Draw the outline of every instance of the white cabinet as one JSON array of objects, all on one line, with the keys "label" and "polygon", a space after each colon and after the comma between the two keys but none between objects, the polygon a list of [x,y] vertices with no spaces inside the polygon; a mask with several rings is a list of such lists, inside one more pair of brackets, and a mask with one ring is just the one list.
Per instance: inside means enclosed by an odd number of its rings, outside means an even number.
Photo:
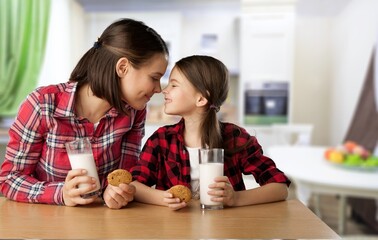
[{"label": "white cabinet", "polygon": [[292,60],[291,60],[293,53],[293,31],[294,17],[293,13],[255,13],[253,14],[244,14],[241,18],[241,49],[243,49],[240,56],[241,58],[241,76],[246,80],[286,80],[292,77]]},{"label": "white cabinet", "polygon": [[[290,92],[293,77],[294,37],[294,28],[295,20],[294,3],[289,2],[283,7],[279,0],[275,6],[274,1],[248,1],[248,7],[244,6],[245,12],[241,15],[240,24],[240,55],[240,78],[239,91],[241,96],[239,114],[240,122],[244,124],[255,124],[248,120],[248,113],[246,110],[247,90],[263,90],[268,86],[283,86],[287,85],[287,95],[281,93],[283,91],[273,91],[274,96],[273,101],[263,100],[261,114],[262,117],[270,115],[270,117],[267,121],[282,123],[283,122],[290,122]],[[272,107],[277,108],[282,107],[280,103],[280,98],[287,103],[287,111],[264,111],[264,108]],[[283,115],[280,117],[274,116],[274,112]]]}]

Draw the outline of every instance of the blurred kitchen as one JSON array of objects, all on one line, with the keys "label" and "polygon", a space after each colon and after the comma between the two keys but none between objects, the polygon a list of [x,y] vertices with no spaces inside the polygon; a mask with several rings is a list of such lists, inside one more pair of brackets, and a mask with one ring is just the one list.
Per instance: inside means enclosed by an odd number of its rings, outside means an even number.
[{"label": "blurred kitchen", "polygon": [[[225,63],[230,73],[230,92],[227,102],[222,107],[220,113],[222,120],[236,123],[243,126],[259,139],[264,149],[277,143],[274,129],[284,126],[290,131],[298,131],[297,139],[290,139],[288,144],[301,144],[319,146],[338,146],[344,142],[359,104],[371,60],[378,38],[378,1],[374,0],[51,0],[45,17],[46,21],[45,43],[35,50],[45,54],[38,57],[41,67],[34,73],[23,78],[34,78],[35,83],[28,92],[38,86],[66,82],[77,61],[93,44],[107,25],[119,18],[134,18],[142,21],[154,28],[167,42],[170,52],[170,63],[166,74],[161,81],[162,88],[167,83],[170,69],[176,61],[185,56],[196,54],[212,55]],[[164,103],[162,94],[156,94],[148,105],[148,117],[146,125],[146,137],[161,125],[176,122],[177,118],[166,116],[163,111]],[[4,107],[4,103],[0,103],[0,123],[2,127],[0,131],[0,153],[2,159],[7,139],[7,132],[16,112],[15,108]],[[0,84],[0,99],[4,102],[17,95],[11,102],[18,104],[26,97],[26,93],[17,94],[7,93],[7,99],[3,99],[9,87],[6,76],[6,58],[1,49]],[[377,214],[369,221],[364,221],[362,216],[359,223],[366,231],[360,233],[374,236],[378,235],[378,202],[368,210]],[[1,17],[1,36],[9,39],[10,30],[5,28],[5,1],[2,0],[0,9]],[[337,223],[332,223],[336,231],[341,231]],[[13,86],[13,90],[22,88],[22,84]],[[34,60],[28,59],[23,66],[30,64]],[[371,131],[371,129],[357,129],[361,131]],[[11,25],[17,28],[17,21]],[[377,137],[372,144],[376,146]]]}]

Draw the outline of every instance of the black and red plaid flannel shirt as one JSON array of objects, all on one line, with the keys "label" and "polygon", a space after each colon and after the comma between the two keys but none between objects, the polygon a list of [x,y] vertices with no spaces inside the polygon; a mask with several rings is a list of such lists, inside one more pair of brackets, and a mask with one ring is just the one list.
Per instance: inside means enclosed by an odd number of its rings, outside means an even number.
[{"label": "black and red plaid flannel shirt", "polygon": [[[166,190],[175,185],[182,184],[190,187],[191,180],[189,154],[185,147],[183,135],[184,129],[184,121],[182,120],[176,124],[165,126],[160,128],[152,134],[146,142],[142,150],[139,161],[132,171],[134,179],[149,186],[156,185],[156,189]],[[240,151],[229,156],[225,153],[224,166],[224,175],[228,177],[235,191],[245,190],[242,174],[252,174],[260,185],[274,182],[287,184],[288,187],[291,182],[282,171],[277,168],[273,160],[263,155],[262,148],[255,137],[250,135],[246,130],[231,123],[221,123],[223,139],[225,140],[225,150],[229,149],[233,149],[246,144]]]}]

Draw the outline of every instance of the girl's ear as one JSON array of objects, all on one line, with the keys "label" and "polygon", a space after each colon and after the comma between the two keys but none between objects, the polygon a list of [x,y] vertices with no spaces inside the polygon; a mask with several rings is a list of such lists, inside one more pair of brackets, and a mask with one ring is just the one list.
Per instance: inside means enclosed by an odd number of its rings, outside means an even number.
[{"label": "girl's ear", "polygon": [[124,57],[121,58],[117,61],[116,68],[117,75],[122,78],[123,77],[125,76],[128,70],[130,64],[128,59]]},{"label": "girl's ear", "polygon": [[208,102],[208,100],[204,97],[201,95],[200,95],[197,100],[196,105],[199,107],[207,106],[206,105]]}]

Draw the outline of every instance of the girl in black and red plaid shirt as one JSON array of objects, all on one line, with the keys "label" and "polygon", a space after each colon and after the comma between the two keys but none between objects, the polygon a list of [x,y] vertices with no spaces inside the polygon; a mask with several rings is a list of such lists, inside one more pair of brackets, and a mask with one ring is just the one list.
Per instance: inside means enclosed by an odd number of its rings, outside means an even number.
[{"label": "girl in black and red plaid shirt", "polygon": [[[173,186],[180,184],[190,188],[194,197],[198,196],[199,174],[198,149],[203,148],[223,148],[225,152],[224,163],[224,176],[215,178],[213,184],[209,185],[210,190],[208,194],[212,196],[212,202],[222,202],[224,206],[232,207],[284,200],[288,194],[288,188],[290,181],[275,165],[273,160],[263,155],[262,148],[255,137],[250,135],[245,129],[231,123],[220,122],[217,118],[217,113],[227,97],[229,88],[228,71],[224,64],[215,58],[207,56],[191,56],[182,59],[177,62],[171,73],[168,86],[162,91],[165,97],[165,113],[171,115],[178,115],[183,118],[176,124],[161,127],[150,136],[142,150],[138,163],[132,170],[133,176],[136,181],[133,182],[137,189],[135,197],[137,201],[153,204],[167,206],[172,209],[177,210],[187,206],[185,202],[173,197],[167,190]],[[252,174],[261,187],[246,190],[241,174]]]}]

